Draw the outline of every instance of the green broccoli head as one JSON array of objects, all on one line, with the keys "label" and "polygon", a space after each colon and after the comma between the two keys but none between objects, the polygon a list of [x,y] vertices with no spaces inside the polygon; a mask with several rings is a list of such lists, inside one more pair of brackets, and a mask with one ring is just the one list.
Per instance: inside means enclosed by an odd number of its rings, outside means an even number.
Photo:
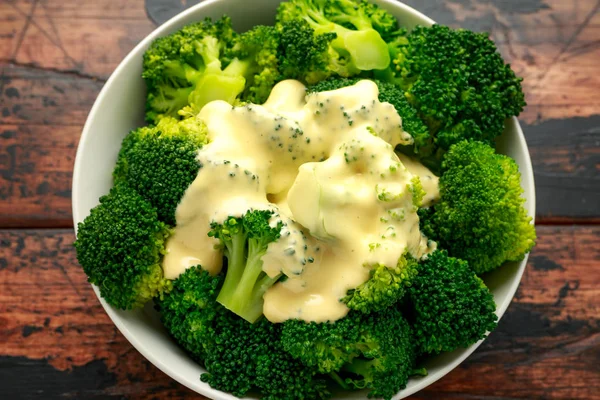
[{"label": "green broccoli head", "polygon": [[229,75],[239,73],[246,78],[245,88],[240,97],[242,101],[260,104],[266,101],[274,85],[280,80],[279,59],[280,36],[278,30],[272,26],[263,26],[259,25],[239,36],[232,47],[227,53],[227,57],[231,60],[225,69]]},{"label": "green broccoli head", "polygon": [[91,210],[90,214],[82,223],[78,224],[77,238],[74,244],[78,260],[87,276],[89,282],[97,285],[103,298],[112,306],[122,309],[130,309],[140,307],[152,298],[161,296],[171,290],[171,282],[164,278],[160,262],[165,251],[164,242],[171,232],[170,228],[158,219],[157,210],[134,190],[123,184],[117,184],[108,194],[100,198],[100,204]]},{"label": "green broccoli head", "polygon": [[381,397],[389,399],[405,386],[413,370],[416,357],[413,334],[410,327],[400,312],[395,308],[367,314],[352,311],[345,317],[332,323],[320,323],[290,320],[283,323],[281,342],[285,350],[308,366],[313,366],[323,373],[329,373],[332,378],[345,388],[370,389],[369,397]]},{"label": "green broccoli head", "polygon": [[331,32],[318,35],[306,20],[300,19],[294,19],[278,24],[280,35],[279,65],[282,79],[296,79],[309,84],[314,84],[332,75],[339,69],[338,58],[329,48],[331,41],[336,38],[336,34]]},{"label": "green broccoli head", "polygon": [[325,399],[330,397],[324,380],[315,368],[311,368],[292,358],[281,346],[281,325],[271,323],[263,318],[253,324],[219,306],[220,311],[214,322],[210,339],[204,346],[206,350],[205,365],[208,372],[201,376],[202,381],[209,383],[213,388],[229,392],[242,398],[249,390],[258,390],[264,399],[280,400]]},{"label": "green broccoli head", "polygon": [[[224,50],[231,47],[236,35],[231,26],[231,22],[228,17],[224,17],[214,22],[208,19],[198,23],[188,25],[171,35],[155,40],[144,55],[142,76],[146,82],[148,90],[146,108],[146,118],[148,122],[156,123],[162,116],[178,117],[178,112],[190,103],[190,97],[198,85],[205,86],[206,77],[211,73],[220,71]],[[222,82],[224,87],[235,85],[231,82]]]},{"label": "green broccoli head", "polygon": [[356,310],[366,313],[383,310],[397,303],[403,298],[415,275],[416,275],[418,262],[407,253],[398,260],[397,265],[390,267],[383,265],[377,265],[371,269],[369,280],[359,286],[355,289],[350,290],[347,295],[341,300],[351,309]]},{"label": "green broccoli head", "polygon": [[280,220],[275,226],[271,226],[270,222],[273,212],[269,210],[252,210],[240,217],[229,217],[222,223],[212,222],[209,236],[220,240],[227,262],[227,270],[224,284],[216,300],[232,312],[253,323],[263,314],[263,294],[278,280],[280,276],[270,277],[262,271],[262,257],[266,252],[269,244],[279,239],[283,224]]},{"label": "green broccoli head", "polygon": [[483,143],[464,141],[451,147],[442,164],[442,175],[440,179],[440,201],[430,210],[420,212],[422,228],[426,236],[439,242],[440,247],[447,250],[450,255],[466,260],[476,273],[481,274],[496,268],[505,262],[521,260],[533,246],[536,238],[535,229],[525,209],[518,165],[509,157],[495,153],[493,148]]},{"label": "green broccoli head", "polygon": [[143,127],[131,132],[124,140],[117,159],[117,164],[113,173],[115,182],[124,182],[134,189],[157,209],[160,220],[172,226],[175,225],[175,210],[186,190],[195,178],[201,165],[196,157],[198,151],[207,141],[207,131],[205,125],[194,118],[179,120],[169,117],[163,117],[156,126]]},{"label": "green broccoli head", "polygon": [[[379,90],[379,101],[392,104],[402,119],[402,128],[414,138],[416,148],[420,148],[426,146],[430,146],[430,135],[427,127],[417,114],[416,110],[407,100],[402,90],[391,83],[375,80]],[[308,93],[336,90],[348,86],[356,84],[361,78],[348,78],[331,77],[333,78],[321,81],[307,88]]]},{"label": "green broccoli head", "polygon": [[410,303],[414,313],[414,321],[413,325],[415,336],[420,352],[425,353],[438,353],[444,351],[451,351],[461,347],[467,347],[485,337],[486,333],[495,329],[497,318],[495,311],[496,306],[492,295],[481,279],[477,277],[466,261],[455,258],[449,257],[445,251],[438,250],[428,256],[428,258],[420,263],[417,274],[408,290]]},{"label": "green broccoli head", "polygon": [[526,104],[521,86],[521,80],[504,61],[493,42],[484,34],[460,29],[456,30],[440,25],[429,27],[418,27],[409,33],[400,29],[388,44],[392,61],[389,68],[374,74],[378,78],[395,84],[403,89],[408,100],[416,109],[429,128],[431,146],[415,147],[415,152],[431,164],[440,164],[442,155],[450,146],[463,140],[477,140],[492,145],[496,137],[502,133],[505,119],[519,114]]},{"label": "green broccoli head", "polygon": [[[390,63],[390,57],[386,45],[379,32],[374,28],[383,27],[388,29],[383,9],[378,12],[376,6],[366,6],[367,3],[344,0],[329,1],[321,0],[292,0],[280,4],[277,15],[278,27],[283,30],[292,29],[292,36],[301,37],[303,43],[311,43],[309,58],[320,60],[322,54],[327,60],[326,64],[320,62],[314,65],[327,65],[325,72],[319,69],[308,71],[319,75],[325,73],[324,77],[330,74],[335,74],[346,77],[358,74],[362,71],[387,68]],[[306,27],[300,24],[285,25],[298,20],[305,20],[316,36],[312,41],[306,32]],[[326,54],[320,51],[324,40],[329,43]],[[297,55],[300,46],[294,51]],[[304,71],[303,75],[312,75]],[[332,34],[336,36],[322,36]]]},{"label": "green broccoli head", "polygon": [[213,322],[216,317],[218,308],[216,302],[216,297],[224,279],[220,275],[213,277],[199,266],[195,266],[188,269],[172,283],[172,291],[156,302],[156,308],[161,314],[161,320],[168,331],[174,338],[196,361],[203,362],[206,356],[205,345],[209,340],[213,332]]}]

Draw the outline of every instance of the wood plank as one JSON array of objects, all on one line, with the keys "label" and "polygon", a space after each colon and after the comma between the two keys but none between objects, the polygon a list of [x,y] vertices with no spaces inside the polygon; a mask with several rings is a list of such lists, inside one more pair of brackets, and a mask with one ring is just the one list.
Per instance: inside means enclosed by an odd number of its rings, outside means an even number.
[{"label": "wood plank", "polygon": [[[0,235],[0,323],[4,328],[0,333],[0,370],[3,376],[3,393],[10,398],[57,398],[61,397],[88,398],[127,397],[132,399],[188,397],[193,394],[161,373],[132,348],[104,313],[76,262],[71,244],[74,238],[71,230],[1,230]],[[417,399],[500,399],[534,398],[545,399],[599,399],[600,388],[598,380],[600,347],[600,252],[600,227],[586,226],[556,227],[538,227],[539,239],[516,297],[496,331],[465,363],[440,381],[412,398]]]},{"label": "wood plank", "polygon": [[600,114],[592,117],[584,118],[577,117],[559,120],[550,120],[537,124],[521,124],[528,144],[534,170],[537,202],[537,222],[545,224],[578,219],[587,223],[600,222],[600,176],[598,172],[600,167]]},{"label": "wood plank", "polygon": [[0,66],[0,125],[47,125],[59,130],[61,126],[75,126],[82,128],[89,112],[99,92],[104,84],[103,80],[83,78],[74,74],[69,74],[28,67],[4,64]]},{"label": "wood plank", "polygon": [[81,131],[78,126],[20,125],[0,125],[0,139],[2,143],[0,150],[0,227],[21,227],[25,226],[48,227],[72,227],[71,206],[71,181],[77,141]]}]

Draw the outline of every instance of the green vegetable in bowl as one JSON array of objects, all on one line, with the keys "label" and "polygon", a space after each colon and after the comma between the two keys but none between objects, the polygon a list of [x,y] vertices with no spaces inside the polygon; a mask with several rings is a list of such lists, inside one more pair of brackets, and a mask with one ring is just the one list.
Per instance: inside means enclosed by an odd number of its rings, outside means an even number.
[{"label": "green vegetable in bowl", "polygon": [[221,224],[212,222],[209,236],[220,239],[228,262],[228,267],[224,283],[216,300],[230,310],[250,322],[254,322],[263,314],[263,295],[281,276],[270,277],[262,271],[262,258],[267,250],[268,244],[279,239],[282,222],[270,227],[269,221],[274,212],[265,210],[255,210],[237,218],[229,217]]},{"label": "green vegetable in bowl", "polygon": [[486,35],[435,25],[406,31],[390,13],[365,0],[292,0],[279,4],[275,26],[256,26],[244,33],[235,32],[228,17],[194,23],[153,42],[144,55],[142,76],[147,86],[146,125],[133,130],[123,140],[113,174],[114,186],[78,227],[75,249],[84,271],[108,304],[123,311],[141,307],[153,299],[163,324],[174,340],[207,371],[199,378],[216,389],[238,396],[257,394],[266,399],[326,399],[339,390],[365,390],[369,397],[393,398],[414,375],[426,374],[423,364],[431,356],[469,346],[484,338],[497,324],[495,300],[480,275],[523,257],[535,243],[535,230],[525,209],[518,166],[510,157],[495,153],[494,143],[503,130],[505,119],[519,114],[525,104],[520,81]]},{"label": "green vegetable in bowl", "polygon": [[413,149],[406,149],[408,154],[414,153],[428,166],[435,170],[439,168],[444,153],[450,146],[463,140],[477,140],[493,145],[495,138],[502,133],[505,119],[518,115],[526,104],[521,86],[522,79],[517,77],[508,64],[504,62],[495,45],[486,35],[461,29],[455,30],[439,24],[431,27],[418,27],[410,32],[400,29],[388,43],[392,61],[387,69],[375,72],[376,78],[395,84],[403,90],[407,99],[416,110],[429,129],[429,135],[416,136]]},{"label": "green vegetable in bowl", "polygon": [[134,190],[124,184],[117,184],[109,193],[100,199],[100,203],[78,227],[77,239],[74,244],[78,259],[88,277],[89,282],[97,285],[103,298],[114,307],[125,309],[140,307],[153,298],[161,297],[171,289],[171,281],[164,279],[160,262],[165,250],[164,244],[171,231],[170,227],[159,220],[156,209]]},{"label": "green vegetable in bowl", "polygon": [[517,164],[509,157],[495,153],[493,148],[481,142],[461,142],[451,147],[444,159],[440,181],[440,202],[431,208],[421,211],[423,229],[426,235],[435,240],[453,256],[467,260],[476,273],[481,274],[497,268],[505,262],[521,260],[535,243],[535,230],[523,206],[524,200],[521,196],[523,190],[520,183],[520,175]]},{"label": "green vegetable in bowl", "polygon": [[405,386],[409,378],[413,373],[416,357],[415,341],[412,329],[402,315],[394,306],[379,312],[368,313],[352,312],[342,319],[334,322],[317,323],[294,320],[286,321],[283,325],[281,342],[285,350],[308,366],[315,366],[320,372],[329,374],[345,388],[369,389],[369,397],[377,397],[390,398]]},{"label": "green vegetable in bowl", "polygon": [[123,182],[133,188],[156,209],[160,220],[172,226],[175,225],[175,210],[186,190],[195,178],[201,166],[196,157],[196,153],[207,141],[206,127],[200,122],[191,118],[180,121],[170,117],[164,117],[154,126],[143,127],[133,131],[125,138],[118,156],[116,167],[113,174],[115,182]]}]

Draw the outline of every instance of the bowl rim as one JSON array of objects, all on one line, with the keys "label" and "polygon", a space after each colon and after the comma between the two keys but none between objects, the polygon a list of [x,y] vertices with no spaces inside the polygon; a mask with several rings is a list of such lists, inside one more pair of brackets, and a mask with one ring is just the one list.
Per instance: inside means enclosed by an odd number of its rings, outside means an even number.
[{"label": "bowl rim", "polygon": [[[139,53],[148,46],[153,40],[170,32],[179,25],[181,21],[207,7],[223,0],[205,0],[179,13],[157,27],[143,39],[128,53],[111,74],[103,86],[94,103],[88,115],[79,140],[74,165],[72,181],[72,212],[75,236],[77,232],[77,224],[81,219],[78,195],[82,168],[82,156],[87,150],[88,139],[94,120],[98,117],[99,109],[116,78],[126,67],[130,62],[139,57]],[[132,346],[156,367],[171,378],[195,392],[217,400],[234,400],[239,398],[228,393],[212,388],[206,383],[200,381],[193,383],[175,369],[165,363],[128,328],[114,309],[102,298],[96,285],[92,285],[94,291],[105,311],[115,325]],[[506,126],[511,125],[515,131],[519,146],[525,150],[523,154],[525,164],[529,166],[526,171],[521,170],[522,186],[531,188],[530,192],[526,198],[527,202],[526,208],[533,221],[530,223],[535,224],[536,197],[533,170],[529,150],[521,127],[516,117],[507,120]],[[428,375],[418,380],[415,384],[400,391],[393,398],[397,400],[413,394],[432,384],[453,370],[475,351],[488,336],[484,338],[465,349],[460,349],[461,354],[453,359],[436,373]],[[529,252],[520,263],[518,270],[503,302],[497,304],[496,313],[499,321],[512,301],[520,283],[529,257]],[[386,5],[390,8],[398,9],[420,20],[425,24],[432,25],[435,21],[411,7],[397,0],[376,0],[377,3]]]}]

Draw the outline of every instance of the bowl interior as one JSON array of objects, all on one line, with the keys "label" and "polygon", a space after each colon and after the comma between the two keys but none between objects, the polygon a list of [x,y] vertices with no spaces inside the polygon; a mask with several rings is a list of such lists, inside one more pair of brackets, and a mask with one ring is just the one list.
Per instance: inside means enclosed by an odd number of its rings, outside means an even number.
[{"label": "bowl interior", "polygon": [[[83,220],[98,202],[99,197],[107,193],[112,185],[111,175],[122,139],[130,130],[142,125],[145,99],[145,86],[141,77],[143,53],[153,39],[170,33],[189,23],[201,20],[206,17],[217,18],[225,14],[230,16],[236,29],[240,31],[246,30],[257,24],[273,24],[275,12],[280,0],[207,0],[183,12],[157,29],[134,48],[116,69],[100,93],[88,117],[80,141],[75,164],[73,182],[73,216],[75,225]],[[184,353],[167,334],[151,304],[142,310],[124,311],[113,309],[100,298],[101,303],[115,324],[129,341],[150,361],[164,372],[192,390],[214,399],[235,399],[235,397],[213,389],[198,379],[204,370]],[[535,215],[535,196],[532,169],[526,142],[517,120],[513,118],[507,121],[506,128],[498,143],[499,151],[514,158],[520,166],[527,209],[530,215]],[[485,277],[485,281],[492,290],[498,307],[497,314],[501,317],[513,297],[526,264],[526,259],[518,263],[511,263]],[[430,360],[428,364],[429,376],[412,379],[405,390],[398,394],[395,399],[403,398],[427,386],[443,376],[455,367],[477,348],[480,343],[476,343],[468,348],[441,355]],[[394,14],[403,26],[410,28],[416,25],[431,25],[433,21],[404,4],[390,0],[374,0],[380,5]],[[362,399],[366,397],[364,392],[338,393],[336,399]]]}]

